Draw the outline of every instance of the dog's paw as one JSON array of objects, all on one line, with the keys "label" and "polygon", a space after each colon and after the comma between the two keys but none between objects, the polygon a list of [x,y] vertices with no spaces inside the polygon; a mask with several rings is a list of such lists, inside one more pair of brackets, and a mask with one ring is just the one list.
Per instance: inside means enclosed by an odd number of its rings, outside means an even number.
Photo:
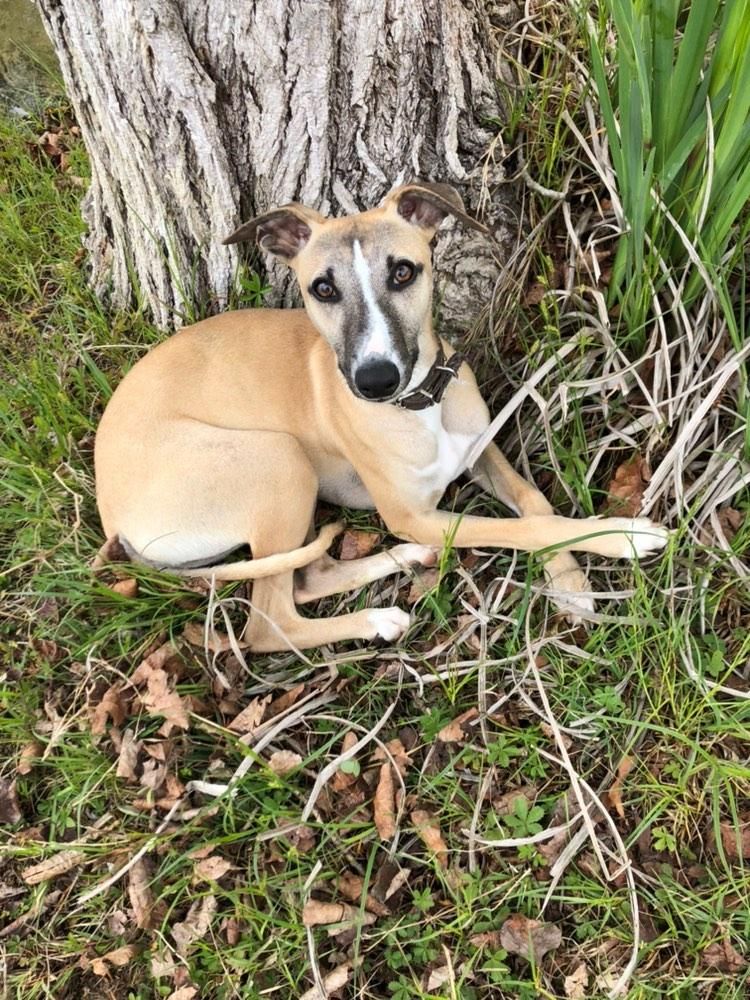
[{"label": "dog's paw", "polygon": [[402,567],[407,568],[414,565],[418,565],[427,568],[436,565],[440,550],[437,548],[425,545],[412,543],[407,543],[391,547],[389,553]]},{"label": "dog's paw", "polygon": [[621,517],[608,517],[599,522],[599,527],[613,532],[610,555],[615,558],[626,558],[637,559],[664,548],[670,536],[670,531],[646,517],[627,518]]},{"label": "dog's paw", "polygon": [[590,593],[591,588],[586,574],[581,570],[571,553],[558,553],[545,563],[545,574],[549,587],[549,598],[566,617],[571,624],[577,625],[593,612],[595,607],[594,600]]},{"label": "dog's paw", "polygon": [[402,610],[396,607],[381,608],[368,611],[368,617],[373,630],[372,638],[381,638],[389,642],[393,642],[402,636],[410,626],[410,616]]}]

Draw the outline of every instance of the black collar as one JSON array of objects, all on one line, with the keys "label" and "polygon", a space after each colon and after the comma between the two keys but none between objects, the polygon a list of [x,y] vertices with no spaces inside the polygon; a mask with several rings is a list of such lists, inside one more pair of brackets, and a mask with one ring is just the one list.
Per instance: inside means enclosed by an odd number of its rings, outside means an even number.
[{"label": "black collar", "polygon": [[440,344],[436,358],[427,375],[420,385],[408,394],[395,400],[395,405],[410,410],[422,410],[440,402],[449,384],[453,378],[457,378],[459,369],[464,360],[464,356],[456,352],[446,361],[442,345]]}]

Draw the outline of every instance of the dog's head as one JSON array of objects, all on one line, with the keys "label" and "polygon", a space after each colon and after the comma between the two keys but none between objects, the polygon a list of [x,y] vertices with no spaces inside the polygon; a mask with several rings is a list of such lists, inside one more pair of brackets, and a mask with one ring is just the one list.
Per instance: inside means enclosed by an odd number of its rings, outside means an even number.
[{"label": "dog's head", "polygon": [[430,342],[432,287],[430,242],[442,220],[450,214],[483,231],[487,230],[466,214],[460,197],[453,187],[417,182],[393,190],[378,208],[360,214],[330,220],[303,206],[290,204],[263,214],[240,227],[224,243],[255,240],[260,247],[287,262],[295,270],[309,318],[336,353],[338,365],[352,391],[359,397],[375,401],[395,399],[409,387],[420,350]]}]

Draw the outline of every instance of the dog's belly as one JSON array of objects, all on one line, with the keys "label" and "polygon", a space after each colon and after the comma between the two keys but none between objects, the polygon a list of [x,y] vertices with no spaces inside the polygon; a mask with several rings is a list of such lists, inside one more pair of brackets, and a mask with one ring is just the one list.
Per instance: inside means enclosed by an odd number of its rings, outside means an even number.
[{"label": "dog's belly", "polygon": [[351,465],[343,459],[334,459],[326,462],[325,467],[319,471],[319,495],[321,499],[338,505],[361,509],[375,509],[373,501],[359,476]]}]

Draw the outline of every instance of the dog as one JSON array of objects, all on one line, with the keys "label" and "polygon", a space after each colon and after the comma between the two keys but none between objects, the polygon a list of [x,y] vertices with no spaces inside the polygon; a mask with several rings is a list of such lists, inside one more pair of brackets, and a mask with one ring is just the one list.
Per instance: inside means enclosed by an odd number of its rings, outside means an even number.
[{"label": "dog", "polygon": [[[587,581],[571,552],[583,551],[611,558],[637,557],[665,546],[667,531],[646,518],[571,519],[557,515],[540,491],[517,474],[494,442],[487,444],[473,468],[467,470],[467,456],[491,421],[469,364],[432,330],[431,239],[449,214],[473,228],[485,228],[467,215],[458,192],[445,185],[415,182],[394,189],[378,207],[352,216],[331,219],[297,203],[276,208],[244,224],[224,242],[254,241],[294,269],[304,301],[303,310],[248,309],[221,314],[184,329],[152,350],[131,369],[114,393],[99,424],[95,448],[97,502],[106,538],[117,538],[131,559],[184,575],[229,580],[253,579],[252,609],[243,635],[244,645],[257,652],[307,648],[352,639],[397,641],[411,623],[408,614],[396,607],[369,609],[327,618],[303,618],[295,606],[359,587],[408,567],[434,565],[441,546],[549,550],[544,571],[561,608],[579,614],[593,609]],[[391,534],[404,541],[390,550],[351,561],[336,561],[326,553],[342,525],[327,525],[315,537],[313,519],[318,498],[333,504],[378,511]],[[464,472],[517,515],[506,519],[457,514],[437,509],[447,485]],[[249,544],[253,559],[227,563],[228,554]]]}]

